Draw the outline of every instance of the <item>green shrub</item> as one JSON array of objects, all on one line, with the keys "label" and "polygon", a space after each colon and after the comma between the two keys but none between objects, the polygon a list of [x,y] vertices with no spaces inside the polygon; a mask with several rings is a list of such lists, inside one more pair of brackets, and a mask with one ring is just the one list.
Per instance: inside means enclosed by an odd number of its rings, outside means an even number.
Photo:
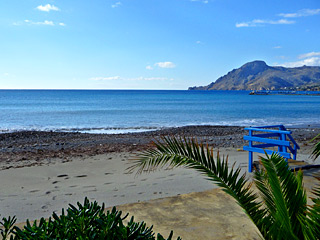
[{"label": "green shrub", "polygon": [[[165,240],[165,238],[159,233],[155,239],[155,234],[152,229],[153,227],[147,227],[145,222],[135,223],[133,216],[126,224],[122,221],[127,218],[128,214],[121,218],[122,212],[113,207],[113,209],[105,214],[104,211],[104,204],[100,207],[97,202],[90,202],[86,197],[82,206],[78,201],[77,207],[70,204],[65,215],[64,208],[60,216],[54,213],[52,215],[48,220],[41,218],[39,222],[36,221],[31,225],[28,219],[27,222],[23,229],[13,226],[17,218],[3,218],[1,223],[2,227],[0,231],[3,239],[7,239],[9,234],[11,239],[22,239],[26,240],[37,239],[77,239],[81,240],[88,239],[133,240]],[[167,240],[171,240],[173,234],[172,230]],[[179,236],[176,240],[182,240]]]}]

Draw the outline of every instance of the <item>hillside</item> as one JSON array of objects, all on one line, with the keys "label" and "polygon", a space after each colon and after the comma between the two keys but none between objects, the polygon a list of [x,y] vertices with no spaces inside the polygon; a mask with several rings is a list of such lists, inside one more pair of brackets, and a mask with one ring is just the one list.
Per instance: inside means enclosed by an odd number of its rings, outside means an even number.
[{"label": "hillside", "polygon": [[269,90],[292,89],[296,89],[311,88],[320,85],[320,67],[310,66],[305,66],[293,68],[288,68],[277,66],[269,66],[263,61],[254,61],[245,64],[239,68],[233,70],[206,86],[194,87],[190,87],[189,90]]}]

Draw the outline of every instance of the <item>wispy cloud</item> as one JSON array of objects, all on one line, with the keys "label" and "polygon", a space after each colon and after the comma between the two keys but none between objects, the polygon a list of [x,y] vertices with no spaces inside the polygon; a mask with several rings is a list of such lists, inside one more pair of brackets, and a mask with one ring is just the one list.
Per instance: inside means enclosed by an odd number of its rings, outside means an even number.
[{"label": "wispy cloud", "polygon": [[298,60],[299,59],[301,60],[290,62],[286,62],[282,64],[279,64],[279,65],[287,67],[300,67],[305,65],[308,66],[320,66],[320,52],[312,52],[308,53],[302,54],[298,56]]},{"label": "wispy cloud", "polygon": [[50,11],[59,11],[61,10],[57,7],[53,5],[47,4],[45,5],[40,5],[37,7],[35,8],[41,11],[49,12]]},{"label": "wispy cloud", "polygon": [[206,4],[210,2],[207,0],[189,0],[192,2],[200,2]]},{"label": "wispy cloud", "polygon": [[115,4],[111,5],[112,8],[116,8],[121,6],[123,4],[120,2],[116,2]]},{"label": "wispy cloud", "polygon": [[277,49],[281,49],[283,47],[281,46],[275,46],[272,48]]},{"label": "wispy cloud", "polygon": [[320,9],[304,9],[300,10],[294,13],[281,13],[277,15],[283,17],[288,18],[293,18],[302,17],[311,16],[315,15],[320,14]]},{"label": "wispy cloud", "polygon": [[24,20],[25,23],[35,25],[49,25],[53,26],[55,25],[53,21],[50,21],[46,20],[42,22],[36,22],[29,20]]},{"label": "wispy cloud", "polygon": [[118,76],[113,76],[109,77],[93,77],[88,80],[97,81],[113,81],[117,80],[130,81],[172,81],[173,79],[174,78],[160,77],[142,77],[130,78],[126,78]]},{"label": "wispy cloud", "polygon": [[12,24],[17,26],[24,25],[41,25],[54,26],[58,25],[59,26],[66,26],[66,24],[61,22],[60,23],[56,23],[52,21],[46,20],[38,22],[26,19],[27,20],[25,20],[21,22],[15,22]]},{"label": "wispy cloud", "polygon": [[308,66],[320,66],[320,58],[318,57],[310,57],[312,58],[307,58],[300,61],[292,62],[287,62],[282,64],[278,64],[285,67],[300,67],[305,65]]},{"label": "wispy cloud", "polygon": [[289,24],[293,24],[296,22],[294,21],[285,19],[273,20],[255,19],[254,20],[246,22],[235,23],[237,24],[235,25],[237,28],[244,27],[255,27],[264,26],[269,24],[274,25],[285,24],[285,25]]},{"label": "wispy cloud", "polygon": [[172,62],[159,62],[154,64],[156,65],[154,66],[157,66],[161,68],[174,68],[177,66]]},{"label": "wispy cloud", "polygon": [[149,65],[147,66],[146,67],[147,70],[152,70],[153,68],[153,67]]},{"label": "wispy cloud", "polygon": [[320,52],[309,52],[311,53],[302,54],[297,57],[300,59],[308,58],[316,56],[320,56]]}]

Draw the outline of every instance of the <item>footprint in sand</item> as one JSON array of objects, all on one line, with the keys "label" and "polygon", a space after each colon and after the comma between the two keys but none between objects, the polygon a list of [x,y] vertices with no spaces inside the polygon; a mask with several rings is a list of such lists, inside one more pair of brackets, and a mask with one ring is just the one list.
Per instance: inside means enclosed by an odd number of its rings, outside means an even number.
[{"label": "footprint in sand", "polygon": [[53,184],[55,184],[61,181],[55,181],[53,182],[51,183]]},{"label": "footprint in sand", "polygon": [[139,181],[146,181],[148,179],[146,178],[142,179]]},{"label": "footprint in sand", "polygon": [[87,175],[79,175],[77,176],[74,177],[80,178],[87,177]]},{"label": "footprint in sand", "polygon": [[103,173],[106,175],[112,175],[114,173],[105,172],[107,173]]},{"label": "footprint in sand", "polygon": [[155,178],[158,179],[163,179],[167,177],[157,177],[159,178]]},{"label": "footprint in sand", "polygon": [[88,186],[83,186],[83,188],[88,188],[97,187],[95,185],[92,185]]},{"label": "footprint in sand", "polygon": [[106,182],[108,183],[104,183],[104,185],[109,185],[113,183],[111,182]]},{"label": "footprint in sand", "polygon": [[175,176],[177,174],[170,174],[167,176]]},{"label": "footprint in sand", "polygon": [[71,185],[73,186],[68,186],[71,188],[77,187],[77,185]]},{"label": "footprint in sand", "polygon": [[31,193],[39,192],[41,190],[30,190],[32,191],[28,191]]},{"label": "footprint in sand", "polygon": [[146,193],[144,192],[139,192],[138,194],[140,195]]},{"label": "footprint in sand", "polygon": [[64,177],[68,177],[68,175],[66,174],[62,174],[57,176],[59,178]]},{"label": "footprint in sand", "polygon": [[95,192],[97,191],[97,189],[93,189],[93,190],[84,191],[84,193]]},{"label": "footprint in sand", "polygon": [[126,186],[129,187],[134,187],[138,185],[133,184],[131,185]]}]

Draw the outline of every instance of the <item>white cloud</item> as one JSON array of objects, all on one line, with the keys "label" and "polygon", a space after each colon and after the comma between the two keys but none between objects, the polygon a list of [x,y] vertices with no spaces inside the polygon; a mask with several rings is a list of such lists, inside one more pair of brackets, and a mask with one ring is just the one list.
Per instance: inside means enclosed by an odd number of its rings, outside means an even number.
[{"label": "white cloud", "polygon": [[309,52],[311,53],[302,54],[298,56],[299,59],[308,58],[316,56],[320,56],[320,52]]},{"label": "white cloud", "polygon": [[201,2],[205,4],[206,4],[210,1],[206,0],[189,0],[192,2]]},{"label": "white cloud", "polygon": [[161,68],[174,68],[177,66],[172,62],[159,62],[154,64],[156,65],[154,66],[157,66]]},{"label": "white cloud", "polygon": [[38,10],[47,12],[52,11],[59,11],[61,10],[57,7],[53,5],[47,4],[45,5],[40,5],[35,9],[39,9]]},{"label": "white cloud", "polygon": [[204,43],[200,41],[196,41],[196,44],[202,44],[200,45],[204,44]]},{"label": "white cloud", "polygon": [[294,21],[285,19],[273,20],[272,20],[254,19],[254,20],[246,22],[236,23],[236,25],[235,26],[239,28],[242,27],[256,27],[263,26],[269,24],[274,25],[283,24],[287,25],[288,24],[293,24],[296,22]]},{"label": "white cloud", "polygon": [[302,17],[311,16],[315,15],[320,14],[320,9],[302,9],[295,13],[282,13],[278,14],[279,16],[287,18],[293,18]]},{"label": "white cloud", "polygon": [[114,80],[118,80],[121,78],[118,76],[115,76],[111,77],[96,77],[90,78],[90,80],[97,81],[107,81]]},{"label": "white cloud", "polygon": [[153,67],[149,65],[147,66],[146,67],[147,70],[152,70],[153,68]]},{"label": "white cloud", "polygon": [[305,65],[308,66],[320,66],[320,57],[310,57],[312,58],[307,58],[300,61],[292,62],[287,62],[282,64],[278,64],[285,67],[300,67]]},{"label": "white cloud", "polygon": [[114,4],[110,6],[113,8],[115,8],[121,6],[123,4],[121,2],[117,2]]},{"label": "white cloud", "polygon": [[53,26],[55,25],[53,21],[50,21],[46,20],[42,22],[36,22],[29,20],[24,20],[25,23],[35,25],[48,25]]},{"label": "white cloud", "polygon": [[96,77],[90,78],[90,80],[95,81],[113,81],[117,80],[117,81],[121,80],[126,81],[135,81],[133,82],[140,81],[171,81],[175,80],[173,78],[161,77],[142,77],[130,78],[126,78],[118,76],[114,76],[112,77]]},{"label": "white cloud", "polygon": [[275,46],[272,48],[277,49],[281,49],[283,47],[281,46]]},{"label": "white cloud", "polygon": [[59,23],[47,20],[41,22],[37,22],[27,19],[22,22],[14,22],[13,25],[18,26],[25,24],[30,25],[41,25],[56,26],[56,25],[61,26],[66,26],[66,24],[61,22]]}]

